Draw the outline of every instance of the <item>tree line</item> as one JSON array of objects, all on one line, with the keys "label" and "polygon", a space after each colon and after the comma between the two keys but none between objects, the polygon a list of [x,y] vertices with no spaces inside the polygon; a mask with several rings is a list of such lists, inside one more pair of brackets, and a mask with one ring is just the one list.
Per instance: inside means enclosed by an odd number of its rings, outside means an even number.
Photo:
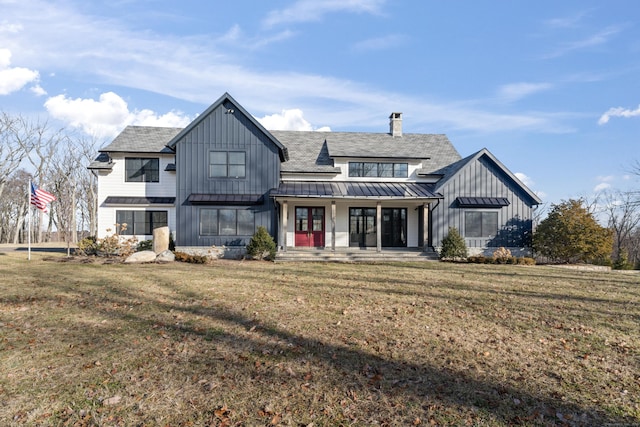
[{"label": "tree line", "polygon": [[0,243],[23,243],[27,241],[28,219],[28,188],[30,179],[36,186],[56,195],[57,200],[51,204],[47,216],[34,209],[31,218],[32,242],[43,242],[53,240],[76,243],[81,233],[92,235],[97,234],[97,178],[86,168],[96,155],[96,141],[62,128],[54,128],[46,121],[0,112]]}]

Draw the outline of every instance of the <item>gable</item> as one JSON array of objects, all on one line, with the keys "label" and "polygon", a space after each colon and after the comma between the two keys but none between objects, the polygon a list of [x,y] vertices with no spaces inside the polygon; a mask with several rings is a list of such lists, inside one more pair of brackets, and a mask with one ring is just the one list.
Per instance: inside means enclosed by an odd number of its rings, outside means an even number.
[{"label": "gable", "polygon": [[[530,206],[542,204],[541,199],[534,193],[495,157],[486,148],[436,171],[444,176],[435,186],[436,191],[444,188],[456,180],[462,180],[465,184],[465,192],[481,195],[492,195],[496,192],[500,192],[500,187],[506,187]],[[459,194],[459,196],[466,196],[472,194]],[[496,180],[490,179],[491,174]],[[464,179],[460,176],[464,174]]]},{"label": "gable", "polygon": [[[172,150],[176,150],[176,145],[185,140],[191,135],[198,132],[199,128],[207,127],[212,125],[218,125],[220,129],[225,128],[224,124],[233,126],[235,122],[238,126],[244,126],[255,134],[259,134],[261,139],[273,145],[278,152],[281,161],[286,161],[288,157],[287,149],[250,114],[227,93],[225,93],[185,128],[171,139],[166,145]],[[212,132],[209,129],[207,133]]]}]

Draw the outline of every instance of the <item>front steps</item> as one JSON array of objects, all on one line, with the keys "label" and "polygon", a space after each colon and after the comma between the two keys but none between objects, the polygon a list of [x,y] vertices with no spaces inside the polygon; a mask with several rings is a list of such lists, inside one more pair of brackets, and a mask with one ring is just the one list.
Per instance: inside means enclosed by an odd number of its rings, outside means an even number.
[{"label": "front steps", "polygon": [[277,252],[275,262],[350,262],[354,263],[361,262],[408,262],[431,261],[439,260],[436,252],[432,250],[424,251],[417,249],[404,248],[398,249],[393,248],[391,249],[387,248],[378,253],[375,249],[345,248],[336,248],[335,252],[330,249],[325,249],[287,248],[286,251],[281,250]]}]

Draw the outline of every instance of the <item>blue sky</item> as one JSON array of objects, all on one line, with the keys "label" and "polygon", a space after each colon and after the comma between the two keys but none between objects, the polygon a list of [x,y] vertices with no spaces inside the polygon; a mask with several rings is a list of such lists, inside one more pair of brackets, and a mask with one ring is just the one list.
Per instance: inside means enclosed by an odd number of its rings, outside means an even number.
[{"label": "blue sky", "polygon": [[131,0],[90,1],[78,0],[0,0],[0,107],[2,111],[45,119],[92,135],[104,143],[110,141],[126,124],[184,126],[227,91],[269,129],[288,129],[387,132],[390,112],[403,111],[404,132],[446,133],[463,157],[486,147],[548,203],[594,194],[605,189],[639,189],[640,178],[628,172],[640,157],[640,4],[634,0],[497,1],[373,0],[179,1]]}]

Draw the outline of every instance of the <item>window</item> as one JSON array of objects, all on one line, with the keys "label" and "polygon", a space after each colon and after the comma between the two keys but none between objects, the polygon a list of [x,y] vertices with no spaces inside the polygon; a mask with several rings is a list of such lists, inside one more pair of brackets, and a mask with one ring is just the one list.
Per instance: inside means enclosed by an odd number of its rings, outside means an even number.
[{"label": "window", "polygon": [[126,223],[126,229],[120,233],[123,235],[152,235],[155,228],[167,226],[167,211],[143,211],[121,210],[116,210],[116,223],[121,225]]},{"label": "window", "polygon": [[408,175],[408,163],[387,163],[365,162],[349,162],[349,177],[383,177],[406,178]]},{"label": "window", "polygon": [[125,165],[126,173],[125,182],[159,182],[159,158],[125,158]]},{"label": "window", "polygon": [[477,238],[480,237],[487,237],[496,236],[498,229],[498,212],[478,212],[470,211],[465,213],[465,237]]},{"label": "window", "polygon": [[222,177],[241,178],[245,177],[246,169],[246,153],[244,152],[211,151],[209,159],[209,177]]},{"label": "window", "polygon": [[253,235],[255,231],[255,227],[254,212],[247,209],[215,209],[205,208],[200,210],[200,235],[205,236],[222,236]]}]

